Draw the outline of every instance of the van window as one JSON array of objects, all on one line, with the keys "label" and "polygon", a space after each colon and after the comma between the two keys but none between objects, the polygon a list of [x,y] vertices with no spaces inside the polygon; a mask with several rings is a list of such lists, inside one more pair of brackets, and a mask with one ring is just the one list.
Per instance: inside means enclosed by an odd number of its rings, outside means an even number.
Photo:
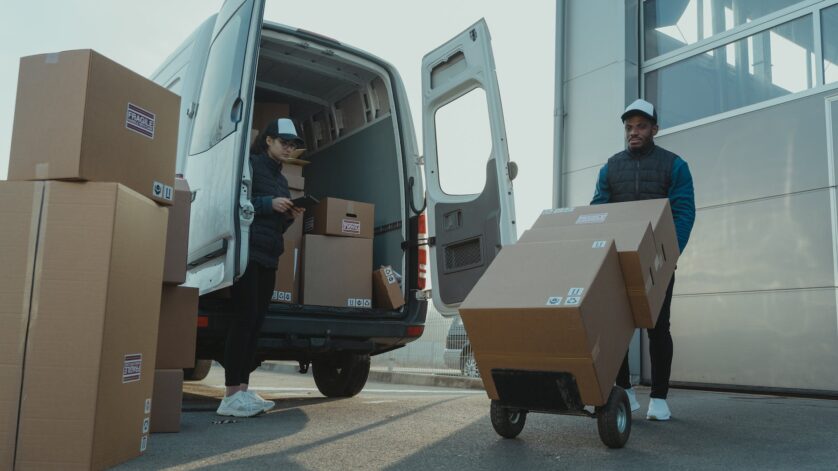
[{"label": "van window", "polygon": [[[200,95],[190,148],[190,155],[206,151],[236,130],[240,116],[233,116],[233,106],[240,93],[244,59],[251,13],[249,8],[243,6],[234,14],[216,37],[211,46]],[[247,6],[253,2],[246,2]]]},{"label": "van window", "polygon": [[440,186],[444,193],[453,195],[481,194],[485,185],[487,164],[492,148],[492,142],[486,94],[483,89],[477,88],[439,109],[435,115],[437,147],[437,156]]}]

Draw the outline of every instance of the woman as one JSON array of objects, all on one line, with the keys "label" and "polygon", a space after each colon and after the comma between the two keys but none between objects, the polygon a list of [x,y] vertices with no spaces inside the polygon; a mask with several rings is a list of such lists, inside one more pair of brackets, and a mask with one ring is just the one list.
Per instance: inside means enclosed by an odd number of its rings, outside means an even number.
[{"label": "woman", "polygon": [[274,402],[263,399],[253,391],[248,390],[249,376],[254,365],[258,338],[273,293],[278,260],[284,249],[283,234],[295,218],[302,215],[304,209],[295,207],[291,201],[287,180],[282,174],[282,158],[288,158],[293,151],[304,144],[290,119],[283,118],[272,121],[257,138],[253,145],[250,160],[252,171],[252,183],[251,198],[255,213],[253,222],[250,227],[249,258],[245,273],[233,284],[232,291],[235,317],[229,328],[225,348],[224,361],[226,393],[216,413],[225,416],[250,417],[274,408]]}]

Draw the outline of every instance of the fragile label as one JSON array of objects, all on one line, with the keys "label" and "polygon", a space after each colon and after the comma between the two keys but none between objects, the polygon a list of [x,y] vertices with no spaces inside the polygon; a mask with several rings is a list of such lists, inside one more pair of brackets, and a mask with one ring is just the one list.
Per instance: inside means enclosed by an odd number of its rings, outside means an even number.
[{"label": "fragile label", "polygon": [[140,450],[140,452],[142,452],[146,451],[147,446],[148,436],[147,435],[143,435],[141,439]]},{"label": "fragile label", "polygon": [[371,299],[361,298],[347,298],[347,307],[367,308],[371,308]]},{"label": "fragile label", "polygon": [[592,245],[592,248],[596,249],[601,248],[605,248],[607,245],[607,241],[603,240],[598,240],[600,241],[594,241]]},{"label": "fragile label", "polygon": [[566,207],[564,208],[560,208],[548,209],[543,211],[542,214],[546,215],[555,214],[568,213],[572,212],[576,209],[572,207]]},{"label": "fragile label", "polygon": [[568,296],[580,296],[584,293],[584,288],[570,288],[568,292]]},{"label": "fragile label", "polygon": [[607,213],[595,213],[593,214],[588,214],[580,215],[576,220],[575,224],[593,224],[604,223],[607,217]]},{"label": "fragile label", "polygon": [[172,201],[174,196],[174,190],[172,186],[166,185],[158,181],[154,181],[152,188],[152,195],[154,198],[163,199],[168,201]]},{"label": "fragile label", "polygon": [[141,377],[142,359],[142,354],[139,353],[135,354],[128,354],[124,355],[122,382],[125,383],[140,381]]},{"label": "fragile label", "polygon": [[550,296],[552,297],[548,297],[548,299],[545,305],[548,306],[557,306],[561,305],[563,298],[558,296]]},{"label": "fragile label", "polygon": [[151,112],[131,103],[128,103],[125,121],[125,126],[126,128],[151,139],[154,139],[156,115]]},{"label": "fragile label", "polygon": [[145,401],[144,406],[144,414],[150,414],[152,405],[152,401],[151,398],[147,398]]},{"label": "fragile label", "polygon": [[291,302],[292,300],[292,293],[290,292],[278,291],[274,291],[272,296],[272,300],[275,301],[280,301]]},{"label": "fragile label", "polygon": [[357,234],[361,234],[361,223],[359,220],[351,219],[342,219],[342,226],[341,231],[344,233]]},{"label": "fragile label", "polygon": [[566,302],[565,300],[565,305],[579,305],[580,303],[580,297],[576,296],[571,296],[573,297],[567,297]]},{"label": "fragile label", "polygon": [[151,418],[147,417],[143,419],[142,432],[143,434],[147,434],[149,432],[150,424],[150,419]]}]

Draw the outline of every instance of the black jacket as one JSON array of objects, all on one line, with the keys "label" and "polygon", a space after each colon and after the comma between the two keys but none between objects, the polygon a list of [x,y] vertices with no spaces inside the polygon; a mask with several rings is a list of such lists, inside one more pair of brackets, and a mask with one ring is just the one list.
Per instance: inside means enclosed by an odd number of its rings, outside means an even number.
[{"label": "black jacket", "polygon": [[264,153],[250,155],[250,160],[252,171],[252,180],[251,199],[255,211],[254,220],[250,228],[249,251],[249,261],[257,263],[267,268],[278,268],[278,258],[282,255],[284,248],[283,234],[294,220],[284,214],[274,211],[272,207],[272,200],[277,197],[291,198],[286,177],[281,172],[282,164],[274,160]]}]

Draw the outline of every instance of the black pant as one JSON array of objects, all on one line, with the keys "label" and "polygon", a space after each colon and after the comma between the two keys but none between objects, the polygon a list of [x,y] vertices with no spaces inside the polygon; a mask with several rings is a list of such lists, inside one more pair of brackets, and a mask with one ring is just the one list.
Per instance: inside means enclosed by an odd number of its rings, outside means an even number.
[{"label": "black pant", "polygon": [[275,283],[276,268],[267,268],[255,262],[251,261],[242,277],[232,286],[232,299],[234,307],[234,317],[229,327],[226,340],[224,357],[225,381],[225,386],[236,386],[249,383],[249,375],[255,365],[257,343],[273,292]]},{"label": "black pant", "polygon": [[[651,366],[652,387],[650,397],[655,398],[666,399],[668,393],[673,353],[673,344],[670,332],[670,310],[674,281],[674,274],[667,290],[662,308],[655,327],[647,330],[648,335]],[[630,378],[628,354],[626,354],[619,372],[616,383],[622,388],[627,389],[631,387]]]}]

